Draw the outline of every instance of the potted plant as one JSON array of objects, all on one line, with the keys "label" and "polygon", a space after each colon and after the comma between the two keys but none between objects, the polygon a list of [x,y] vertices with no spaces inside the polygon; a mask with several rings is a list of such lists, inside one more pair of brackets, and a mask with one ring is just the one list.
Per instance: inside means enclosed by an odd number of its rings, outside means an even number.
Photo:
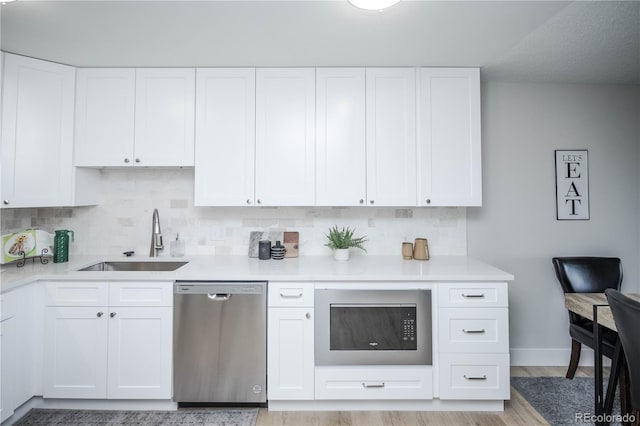
[{"label": "potted plant", "polygon": [[366,252],[366,250],[362,245],[367,241],[365,237],[354,237],[355,230],[348,227],[344,227],[340,230],[337,225],[329,229],[329,234],[325,234],[329,242],[324,245],[334,250],[334,258],[337,260],[342,260],[344,261],[349,260],[349,250],[351,247],[358,248]]}]

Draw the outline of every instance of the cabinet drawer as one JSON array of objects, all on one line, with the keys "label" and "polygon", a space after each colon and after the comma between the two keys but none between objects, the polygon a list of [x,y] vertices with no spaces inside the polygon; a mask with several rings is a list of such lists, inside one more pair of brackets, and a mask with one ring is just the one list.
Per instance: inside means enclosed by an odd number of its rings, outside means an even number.
[{"label": "cabinet drawer", "polygon": [[46,282],[45,301],[46,306],[106,306],[108,303],[108,283],[97,281],[86,282],[78,281],[72,281],[68,282]]},{"label": "cabinet drawer", "polygon": [[440,399],[466,399],[487,400],[510,399],[509,354],[454,354],[442,353],[440,357],[440,383]]},{"label": "cabinet drawer", "polygon": [[376,367],[341,366],[343,367],[315,367],[315,400],[362,399],[431,399],[433,395],[433,375],[431,366],[423,367],[408,366]]},{"label": "cabinet drawer", "polygon": [[268,282],[268,307],[314,307],[314,284],[311,282]]},{"label": "cabinet drawer", "polygon": [[508,301],[507,284],[503,282],[489,283],[481,282],[483,283],[443,283],[438,286],[439,302],[439,307],[508,307]]},{"label": "cabinet drawer", "polygon": [[164,306],[169,307],[173,305],[173,282],[126,282],[111,282],[109,285],[109,306]]},{"label": "cabinet drawer", "polygon": [[495,353],[508,352],[509,345],[508,336],[508,308],[441,308],[439,320],[439,352]]}]

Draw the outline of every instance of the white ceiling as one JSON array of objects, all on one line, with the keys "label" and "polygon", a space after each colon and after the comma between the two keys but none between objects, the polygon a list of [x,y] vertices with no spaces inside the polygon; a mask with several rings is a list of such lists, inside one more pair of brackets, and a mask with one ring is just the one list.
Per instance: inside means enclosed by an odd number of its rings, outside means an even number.
[{"label": "white ceiling", "polygon": [[640,2],[592,1],[566,2],[546,1],[405,1],[383,12],[366,12],[353,8],[344,1],[21,1],[1,6],[1,43],[2,50],[79,66],[481,66],[484,78],[521,81],[640,84]]}]

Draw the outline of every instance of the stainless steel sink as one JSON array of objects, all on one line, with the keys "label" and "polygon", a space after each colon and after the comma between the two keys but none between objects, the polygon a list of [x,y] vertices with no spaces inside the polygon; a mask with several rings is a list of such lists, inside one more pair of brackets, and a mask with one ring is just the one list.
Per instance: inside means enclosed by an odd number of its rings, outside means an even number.
[{"label": "stainless steel sink", "polygon": [[110,261],[108,262],[100,262],[77,270],[80,271],[102,271],[100,272],[109,271],[174,271],[188,263],[189,262],[171,261]]}]

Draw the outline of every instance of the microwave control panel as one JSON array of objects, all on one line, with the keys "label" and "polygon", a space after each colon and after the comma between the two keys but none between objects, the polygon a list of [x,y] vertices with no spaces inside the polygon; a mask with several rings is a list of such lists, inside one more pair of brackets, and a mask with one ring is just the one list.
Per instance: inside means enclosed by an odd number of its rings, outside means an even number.
[{"label": "microwave control panel", "polygon": [[402,309],[402,349],[406,350],[417,349],[416,334],[416,311],[415,307],[406,307]]}]

